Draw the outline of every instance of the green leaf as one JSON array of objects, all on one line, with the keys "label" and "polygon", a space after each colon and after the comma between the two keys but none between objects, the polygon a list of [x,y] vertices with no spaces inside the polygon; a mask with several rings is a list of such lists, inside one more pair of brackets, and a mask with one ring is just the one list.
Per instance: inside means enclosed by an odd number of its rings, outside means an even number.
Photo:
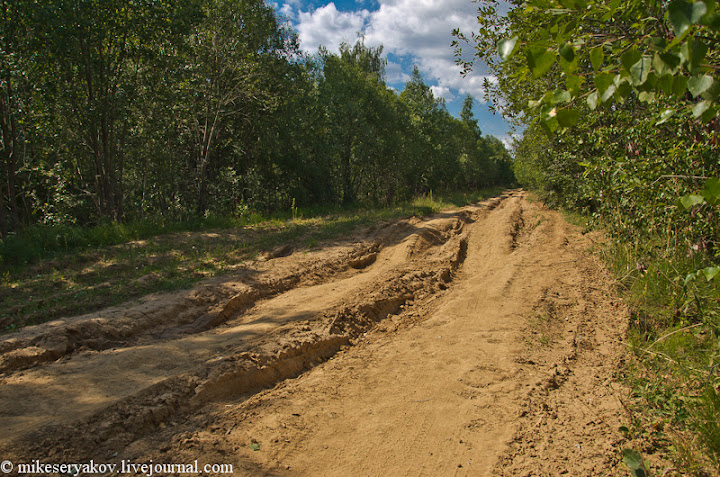
[{"label": "green leaf", "polygon": [[710,107],[711,106],[711,102],[706,100],[699,103],[693,108],[692,112],[694,117],[697,118],[701,117]]},{"label": "green leaf", "polygon": [[579,95],[580,88],[585,81],[585,78],[575,75],[567,75],[566,78],[566,86],[573,96]]},{"label": "green leaf", "polygon": [[700,65],[705,58],[708,51],[708,47],[706,43],[700,39],[693,39],[692,47],[691,60],[694,65]]},{"label": "green leaf", "polygon": [[703,269],[703,274],[705,277],[707,281],[710,281],[714,278],[718,277],[720,273],[720,267],[716,266],[710,266]]},{"label": "green leaf", "polygon": [[688,3],[683,0],[676,0],[669,5],[668,10],[668,17],[672,27],[678,37],[683,35],[689,29],[691,25],[699,23],[702,17],[707,13],[707,9],[705,3],[701,1],[697,1],[692,3]]},{"label": "green leaf", "polygon": [[652,64],[655,69],[660,75],[669,74],[675,75],[682,61],[680,57],[677,54],[670,52],[663,53],[655,54],[653,60]]},{"label": "green leaf", "polygon": [[643,461],[641,455],[636,451],[628,448],[622,450],[624,464],[631,470],[634,471],[639,469],[643,469]]},{"label": "green leaf", "polygon": [[641,60],[642,56],[640,52],[635,49],[631,49],[622,54],[621,59],[621,63],[625,69],[629,72],[636,63]]},{"label": "green leaf", "polygon": [[535,46],[529,48],[526,52],[528,64],[534,78],[538,78],[548,72],[556,60],[556,55],[545,47]]},{"label": "green leaf", "polygon": [[567,43],[566,43],[561,46],[560,45],[559,52],[560,56],[568,62],[572,62],[575,58],[575,52],[571,44]]},{"label": "green leaf", "polygon": [[579,119],[580,111],[576,109],[572,108],[573,109],[561,109],[557,111],[557,116],[558,124],[562,127],[571,127],[577,124]]},{"label": "green leaf", "polygon": [[672,94],[673,82],[673,76],[670,74],[664,74],[659,78],[658,83],[663,93],[668,96]]},{"label": "green leaf", "polygon": [[604,103],[608,101],[612,98],[616,91],[617,87],[613,84],[602,94],[601,99],[603,103]]},{"label": "green leaf", "polygon": [[685,94],[687,87],[688,81],[685,76],[676,76],[673,81],[673,95],[678,98]]},{"label": "green leaf", "polygon": [[660,114],[659,119],[656,123],[656,125],[660,125],[668,121],[675,113],[675,111],[671,109],[666,109]]},{"label": "green leaf", "polygon": [[703,123],[707,123],[714,119],[717,113],[717,111],[716,106],[713,105],[707,110],[702,114],[701,119]]},{"label": "green leaf", "polygon": [[694,98],[698,96],[707,90],[712,86],[713,82],[713,78],[708,75],[703,75],[701,76],[694,76],[689,80],[687,85],[688,89]]},{"label": "green leaf", "polygon": [[630,67],[629,71],[631,75],[634,85],[642,85],[647,79],[650,72],[651,65],[652,61],[649,57],[643,57]]},{"label": "green leaf", "polygon": [[605,72],[601,72],[596,75],[594,79],[594,83],[598,90],[602,96],[608,88],[614,85],[614,75]]},{"label": "green leaf", "polygon": [[657,91],[656,87],[659,79],[657,74],[653,71],[650,71],[645,82],[637,88],[643,91]]},{"label": "green leaf", "polygon": [[565,90],[555,89],[550,99],[551,104],[555,104],[567,102],[571,100],[571,94]]},{"label": "green leaf", "polygon": [[609,5],[608,8],[609,9],[607,13],[600,19],[604,22],[605,22],[611,18],[612,18],[620,3],[620,0],[612,0]]},{"label": "green leaf", "polygon": [[714,100],[720,96],[720,81],[713,81],[713,84],[704,92],[700,95],[705,99]]},{"label": "green leaf", "polygon": [[642,91],[638,96],[639,101],[646,103],[654,103],[655,101],[655,94],[654,92],[650,92]]},{"label": "green leaf", "polygon": [[706,180],[704,188],[702,192],[703,197],[712,205],[720,203],[720,179],[716,178],[710,178]]},{"label": "green leaf", "polygon": [[556,117],[547,117],[540,120],[540,124],[543,129],[550,135],[554,133],[558,129],[559,125],[558,121]]},{"label": "green leaf", "polygon": [[515,53],[518,40],[518,36],[514,36],[514,37],[506,39],[500,40],[497,45],[497,49],[500,56],[503,61],[506,61]]},{"label": "green leaf", "polygon": [[683,42],[680,47],[680,56],[684,64],[685,63],[690,63],[692,59],[691,45],[690,42]]},{"label": "green leaf", "polygon": [[615,84],[616,88],[616,98],[617,98],[623,101],[632,93],[633,89],[627,80],[617,81],[617,76],[616,78]]},{"label": "green leaf", "polygon": [[664,51],[667,45],[667,40],[662,37],[651,37],[646,39],[646,44],[653,49],[657,51]]},{"label": "green leaf", "polygon": [[592,66],[595,71],[599,71],[602,66],[604,58],[603,48],[602,45],[595,48],[591,49],[589,54]]},{"label": "green leaf", "polygon": [[705,15],[702,20],[702,23],[710,27],[715,31],[720,30],[720,12],[715,12]]},{"label": "green leaf", "polygon": [[595,92],[593,92],[589,95],[588,96],[586,100],[591,110],[595,110],[597,108],[599,100],[598,93],[596,90]]},{"label": "green leaf", "polygon": [[571,10],[584,9],[586,8],[586,4],[584,0],[559,0],[560,4],[566,9]]},{"label": "green leaf", "polygon": [[696,205],[703,204],[706,202],[704,197],[699,195],[691,194],[690,195],[686,195],[678,199],[678,205],[682,210],[687,210]]}]

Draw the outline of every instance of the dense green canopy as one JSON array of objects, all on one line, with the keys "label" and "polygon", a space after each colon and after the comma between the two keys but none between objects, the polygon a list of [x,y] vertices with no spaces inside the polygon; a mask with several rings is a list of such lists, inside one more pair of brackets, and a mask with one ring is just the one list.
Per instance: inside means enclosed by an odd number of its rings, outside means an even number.
[{"label": "dense green canopy", "polygon": [[233,214],[249,209],[272,210],[295,205],[357,203],[387,204],[424,191],[494,184],[510,178],[509,156],[494,138],[484,138],[466,111],[463,121],[450,115],[417,73],[401,96],[386,85],[381,49],[369,48],[362,43],[341,46],[339,55],[324,51],[309,59],[299,50],[296,32],[279,20],[273,8],[261,0],[1,0],[0,11],[0,229],[3,236],[33,224],[87,224],[159,216],[175,219],[208,213]]}]

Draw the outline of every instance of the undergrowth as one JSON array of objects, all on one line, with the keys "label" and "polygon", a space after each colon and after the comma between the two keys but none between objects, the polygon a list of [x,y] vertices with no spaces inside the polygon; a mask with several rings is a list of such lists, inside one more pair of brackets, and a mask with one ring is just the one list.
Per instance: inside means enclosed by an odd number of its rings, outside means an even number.
[{"label": "undergrowth", "polygon": [[502,189],[495,188],[468,193],[457,193],[440,196],[429,194],[392,207],[382,208],[349,207],[344,209],[324,207],[302,209],[294,208],[267,218],[252,212],[230,217],[212,217],[180,222],[149,221],[107,224],[85,229],[78,227],[33,227],[0,243],[0,333],[11,332],[29,324],[38,324],[55,318],[89,312],[155,292],[188,288],[198,281],[232,270],[262,251],[289,243],[296,249],[311,249],[324,241],[351,233],[355,227],[411,215],[424,216],[449,207],[466,205],[500,193]]},{"label": "undergrowth", "polygon": [[[686,279],[688,273],[713,263],[708,256],[660,239],[641,244],[617,243],[605,246],[600,252],[604,260],[614,272],[631,308],[631,320],[627,338],[627,345],[636,358],[625,370],[626,381],[631,391],[627,405],[633,421],[632,436],[645,442],[644,452],[648,454],[663,453],[675,462],[675,472],[698,476],[717,475],[720,468],[720,310],[720,292],[716,282],[703,279]],[[669,469],[657,469],[659,475],[677,475],[664,473]]]}]

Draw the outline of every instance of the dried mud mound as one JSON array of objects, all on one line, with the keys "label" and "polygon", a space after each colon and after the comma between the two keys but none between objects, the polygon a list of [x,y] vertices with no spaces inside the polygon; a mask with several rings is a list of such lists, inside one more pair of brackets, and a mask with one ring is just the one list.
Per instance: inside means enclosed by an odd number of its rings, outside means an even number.
[{"label": "dried mud mound", "polygon": [[0,455],[15,460],[174,462],[229,463],[238,475],[557,475],[580,470],[583,475],[620,475],[618,422],[624,418],[612,374],[624,356],[619,342],[627,322],[625,307],[609,293],[610,281],[587,253],[588,241],[553,212],[525,200],[522,192],[514,191],[491,200],[424,219],[410,219],[368,229],[353,242],[337,243],[312,254],[281,249],[235,273],[183,293],[147,297],[143,302],[25,329],[0,343]]}]

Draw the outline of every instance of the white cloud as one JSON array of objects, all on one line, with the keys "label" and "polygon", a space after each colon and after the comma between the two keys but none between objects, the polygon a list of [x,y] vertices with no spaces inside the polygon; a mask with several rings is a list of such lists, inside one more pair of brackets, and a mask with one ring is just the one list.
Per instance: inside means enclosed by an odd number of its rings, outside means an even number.
[{"label": "white cloud", "polygon": [[[461,68],[455,64],[452,46],[452,30],[458,28],[468,34],[477,24],[477,4],[468,0],[379,0],[379,9],[371,12],[365,9],[352,12],[339,12],[333,2],[312,11],[303,11],[299,0],[286,0],[280,11],[295,20],[303,49],[314,53],[321,44],[335,52],[342,41],[354,43],[360,31],[364,32],[368,46],[384,45],[384,51],[401,56],[409,56],[419,67],[428,83],[435,87],[434,91],[448,99],[456,94],[463,96],[470,92],[479,102],[484,102],[483,80],[486,76],[480,68],[465,77],[461,77]],[[398,65],[388,64],[388,82],[403,82],[407,80],[407,76]]]},{"label": "white cloud", "polygon": [[[339,45],[343,42],[353,44],[357,38],[359,33],[365,29],[366,21],[370,15],[369,10],[361,10],[354,12],[339,12],[333,2],[321,7],[312,12],[298,11],[297,16],[298,23],[297,28],[302,48],[314,53],[321,46],[325,46],[328,50],[337,52]],[[283,8],[289,5],[285,4]]]},{"label": "white cloud", "polygon": [[450,88],[443,86],[436,86],[434,85],[430,87],[433,94],[436,98],[442,98],[448,101],[452,101],[455,99],[455,95],[451,92]]},{"label": "white cloud", "polygon": [[521,138],[523,134],[515,133],[508,133],[503,135],[496,135],[494,136],[502,142],[506,149],[512,153],[513,149],[513,142]]},{"label": "white cloud", "polygon": [[496,136],[496,138],[500,140],[504,146],[508,151],[512,151],[512,142],[513,138],[508,135],[505,135],[501,136]]},{"label": "white cloud", "polygon": [[407,82],[411,78],[409,74],[405,72],[400,64],[392,62],[388,62],[386,66],[386,72],[387,82],[392,83],[403,83]]},{"label": "white cloud", "polygon": [[460,95],[471,94],[479,101],[483,101],[483,76],[481,71],[475,71],[465,77],[461,77],[461,67],[455,64],[454,52],[451,46],[453,29],[457,28],[465,32],[471,32],[477,23],[477,5],[467,0],[381,0],[379,9],[371,14],[366,32],[367,44],[383,43],[388,51],[402,55],[410,55],[418,65],[426,80],[442,92],[446,99],[451,100],[447,93],[452,89]]}]

